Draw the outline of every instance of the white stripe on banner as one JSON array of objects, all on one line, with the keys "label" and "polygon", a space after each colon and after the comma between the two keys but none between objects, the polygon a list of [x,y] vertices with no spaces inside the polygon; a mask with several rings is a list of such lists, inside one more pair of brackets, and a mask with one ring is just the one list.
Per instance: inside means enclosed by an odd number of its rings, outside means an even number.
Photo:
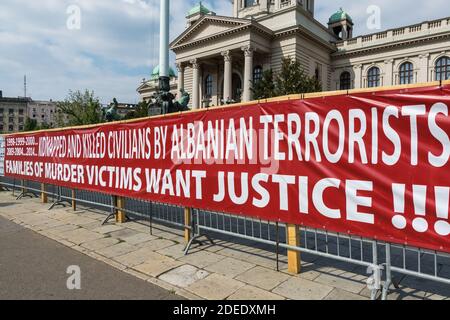
[{"label": "white stripe on banner", "polygon": [[2,136],[0,136],[0,176],[4,176],[4,169],[5,151],[5,138]]}]

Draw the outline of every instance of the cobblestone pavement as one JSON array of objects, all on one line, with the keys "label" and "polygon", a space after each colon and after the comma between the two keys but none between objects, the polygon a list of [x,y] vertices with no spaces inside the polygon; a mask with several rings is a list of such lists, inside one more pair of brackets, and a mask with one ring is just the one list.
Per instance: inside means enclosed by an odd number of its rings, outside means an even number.
[{"label": "cobblestone pavement", "polygon": [[[39,199],[14,200],[10,192],[0,192],[0,216],[85,255],[107,264],[121,271],[165,289],[171,292],[189,299],[268,300],[275,299],[352,299],[369,299],[370,293],[366,284],[368,276],[363,268],[332,260],[303,255],[301,275],[291,275],[287,273],[286,256],[281,257],[280,272],[275,271],[275,253],[231,241],[219,240],[213,245],[205,245],[193,248],[187,256],[183,255],[184,240],[182,231],[155,224],[151,235],[148,225],[132,222],[121,224],[110,223],[104,226],[100,225],[105,216],[93,210],[84,208],[74,213],[70,208],[58,208],[48,211],[49,205],[40,204]],[[389,294],[389,299],[449,299],[450,294],[449,286],[410,277],[399,276],[400,288]],[[441,267],[450,271],[450,265]],[[57,260],[58,255],[51,258]]]}]

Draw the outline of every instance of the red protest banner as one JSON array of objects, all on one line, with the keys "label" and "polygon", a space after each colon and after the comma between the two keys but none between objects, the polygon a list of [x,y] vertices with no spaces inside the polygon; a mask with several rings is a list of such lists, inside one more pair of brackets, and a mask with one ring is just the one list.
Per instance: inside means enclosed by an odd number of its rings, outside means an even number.
[{"label": "red protest banner", "polygon": [[6,136],[4,171],[6,176],[27,179],[69,187],[149,200],[208,210],[219,211],[306,226],[436,250],[450,252],[449,195],[450,121],[448,115],[450,86],[421,88],[341,95],[298,100],[277,101],[243,106],[218,108],[124,123],[116,123],[90,127]]}]

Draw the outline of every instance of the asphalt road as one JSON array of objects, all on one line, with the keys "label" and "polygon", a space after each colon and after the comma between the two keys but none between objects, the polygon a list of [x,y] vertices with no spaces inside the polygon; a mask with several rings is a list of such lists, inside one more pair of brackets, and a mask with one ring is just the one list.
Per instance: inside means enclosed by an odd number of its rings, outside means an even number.
[{"label": "asphalt road", "polygon": [[[136,300],[173,300],[182,298],[161,288],[117,270],[106,264],[91,258],[13,223],[0,217],[0,300],[31,300],[123,300],[127,299]],[[68,290],[67,281],[71,275],[66,273],[68,267],[74,265],[79,266],[81,271],[81,290]]]}]

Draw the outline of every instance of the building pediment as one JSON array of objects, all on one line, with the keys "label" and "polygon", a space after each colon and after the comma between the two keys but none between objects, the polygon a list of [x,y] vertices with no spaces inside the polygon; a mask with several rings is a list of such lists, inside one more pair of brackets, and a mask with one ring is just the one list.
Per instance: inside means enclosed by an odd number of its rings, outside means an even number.
[{"label": "building pediment", "polygon": [[250,28],[254,28],[261,32],[265,33],[271,37],[273,32],[256,22],[248,19],[242,19],[218,16],[211,16],[205,15],[198,21],[188,28],[170,44],[172,50],[182,47],[195,44],[202,41],[207,41],[208,39],[215,38]]}]

